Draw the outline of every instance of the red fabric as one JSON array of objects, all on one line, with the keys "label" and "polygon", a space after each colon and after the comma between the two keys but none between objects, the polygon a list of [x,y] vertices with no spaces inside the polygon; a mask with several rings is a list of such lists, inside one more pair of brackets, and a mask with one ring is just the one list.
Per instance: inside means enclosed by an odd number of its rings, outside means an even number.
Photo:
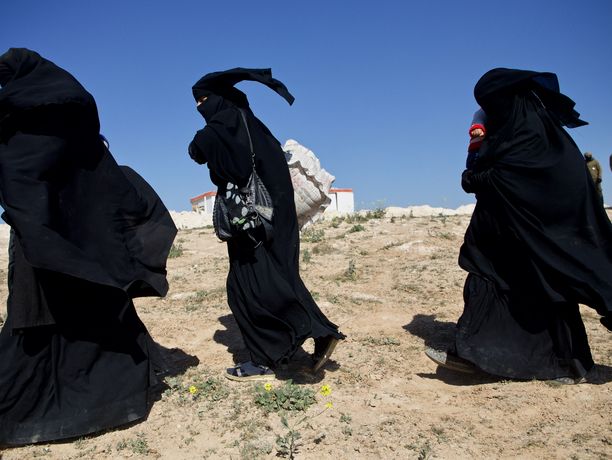
[{"label": "red fabric", "polygon": [[485,133],[486,135],[486,129],[484,125],[483,124],[475,123],[477,124],[472,124],[469,129],[469,133],[471,136],[472,131],[476,130],[477,129],[481,129],[483,132],[483,137]]}]

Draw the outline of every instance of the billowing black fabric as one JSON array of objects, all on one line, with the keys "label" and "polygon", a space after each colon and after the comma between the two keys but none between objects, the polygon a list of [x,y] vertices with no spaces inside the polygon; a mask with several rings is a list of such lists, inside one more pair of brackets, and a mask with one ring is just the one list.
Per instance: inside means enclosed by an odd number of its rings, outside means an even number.
[{"label": "billowing black fabric", "polygon": [[[13,68],[16,73],[0,90],[1,141],[0,146],[0,203],[5,211],[3,218],[14,230],[28,262],[34,267],[61,273],[92,282],[120,289],[133,297],[165,294],[168,288],[165,269],[166,258],[176,231],[168,212],[153,190],[133,171],[120,168],[99,138],[99,124],[95,101],[71,75],[33,52],[21,49],[12,49],[0,58],[0,62]],[[24,312],[15,312],[23,317],[14,319],[14,328],[40,326]]]},{"label": "billowing black fabric", "polygon": [[[245,344],[255,362],[272,366],[290,358],[307,338],[328,336],[343,337],[318,307],[299,276],[299,235],[293,189],[287,164],[280,144],[261,121],[256,118],[247,105],[245,111],[256,157],[256,170],[270,193],[274,204],[274,240],[253,250],[253,243],[248,237],[228,241],[230,268],[227,280],[228,303],[242,333]],[[217,94],[209,94],[208,99],[198,107],[208,123],[206,127],[197,132],[189,148],[190,156],[200,164],[208,163],[212,181],[219,186],[224,186],[226,182],[245,184],[252,170],[247,133],[237,107]],[[212,109],[206,107],[210,102]]]},{"label": "billowing black fabric", "polygon": [[[572,104],[561,104],[549,111],[530,78],[541,74],[503,69],[497,69],[486,74],[476,85],[475,96],[493,123],[483,144],[474,171],[463,172],[462,184],[466,191],[476,193],[477,203],[460,252],[459,263],[470,275],[466,283],[465,310],[459,323],[456,347],[460,356],[495,374],[520,378],[554,378],[579,373],[575,360],[587,371],[592,365],[586,336],[582,337],[583,325],[575,306],[579,303],[585,304],[608,316],[612,313],[612,226],[600,203],[579,150],[561,125],[562,120],[578,114],[566,111]],[[528,343],[527,336],[534,338],[532,351],[524,355]],[[565,114],[559,112],[561,106],[565,107]],[[565,95],[558,100],[570,100]]]},{"label": "billowing black fabric", "polygon": [[[25,259],[17,238],[13,238],[9,276],[9,298],[7,319],[0,333],[0,444],[23,444],[61,439],[84,435],[130,422],[146,416],[148,412],[148,390],[156,381],[151,357],[155,345],[137,315],[132,302],[121,290],[92,283],[55,272],[33,268]],[[43,294],[54,320],[55,325],[23,329],[17,334],[11,335],[15,310],[26,306],[14,302],[21,277],[35,280],[35,289]]]},{"label": "billowing black fabric", "polygon": [[245,95],[233,86],[242,81],[254,81],[265,85],[285,99],[290,105],[294,102],[294,98],[283,83],[272,77],[271,69],[234,68],[229,70],[210,73],[205,75],[193,86],[192,91],[195,99],[197,100],[212,93],[223,97],[239,105],[240,103],[249,105]]},{"label": "billowing black fabric", "polygon": [[0,203],[5,211],[3,217],[13,230],[9,276],[8,316],[0,334],[0,443],[14,444],[52,440],[81,435],[116,426],[146,416],[147,395],[152,382],[151,341],[132,304],[133,297],[165,294],[167,290],[165,263],[176,230],[167,210],[153,189],[132,169],[118,166],[100,139],[97,111],[93,98],[70,74],[28,49],[12,49],[0,57],[0,148]]}]

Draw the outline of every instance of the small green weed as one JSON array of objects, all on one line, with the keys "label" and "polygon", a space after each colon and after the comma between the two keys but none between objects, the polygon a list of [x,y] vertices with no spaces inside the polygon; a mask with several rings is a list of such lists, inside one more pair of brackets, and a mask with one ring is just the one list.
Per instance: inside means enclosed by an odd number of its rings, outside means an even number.
[{"label": "small green weed", "polygon": [[384,208],[380,207],[377,208],[371,211],[367,211],[366,216],[367,219],[381,219],[385,217],[386,211]]},{"label": "small green weed", "polygon": [[298,453],[298,449],[301,444],[300,440],[301,438],[301,433],[294,428],[290,428],[286,417],[281,417],[281,424],[287,429],[287,433],[283,436],[278,435],[276,440],[278,455],[282,457],[286,457],[291,460],[295,459],[295,455]]},{"label": "small green weed", "polygon": [[316,402],[315,393],[313,390],[296,385],[290,379],[283,385],[275,388],[270,385],[255,385],[255,403],[267,412],[292,411],[305,411]]},{"label": "small green weed", "polygon": [[352,233],[365,231],[366,230],[364,226],[360,224],[356,224],[347,231],[347,233]]},{"label": "small green weed", "polygon": [[116,448],[118,451],[129,448],[134,454],[147,455],[150,451],[147,440],[146,439],[144,433],[137,433],[136,438],[132,439],[124,439],[118,442]]},{"label": "small green weed", "polygon": [[357,280],[358,276],[358,274],[357,269],[355,261],[351,259],[349,262],[348,268],[346,270],[343,275],[343,280],[353,281]]},{"label": "small green weed", "polygon": [[341,217],[337,216],[333,218],[331,222],[331,227],[336,228],[338,228],[343,221],[344,223],[345,217]]},{"label": "small green weed", "polygon": [[369,219],[366,215],[362,215],[359,213],[355,213],[351,214],[348,214],[345,219],[346,223],[351,224],[367,222]]},{"label": "small green weed", "polygon": [[224,385],[225,382],[215,377],[196,376],[193,380],[191,385],[186,389],[192,396],[194,400],[201,399],[205,399],[211,401],[219,401],[227,398],[230,393],[226,385]]},{"label": "small green weed", "polygon": [[301,240],[305,242],[319,242],[323,240],[325,233],[323,229],[317,229],[311,227],[303,231],[301,236]]},{"label": "small green weed", "polygon": [[172,245],[168,255],[168,258],[176,258],[182,256],[184,251],[181,243],[177,243]]},{"label": "small green weed", "polygon": [[364,344],[378,346],[399,346],[400,342],[397,338],[384,336],[385,337],[378,337],[366,336],[362,341]]}]

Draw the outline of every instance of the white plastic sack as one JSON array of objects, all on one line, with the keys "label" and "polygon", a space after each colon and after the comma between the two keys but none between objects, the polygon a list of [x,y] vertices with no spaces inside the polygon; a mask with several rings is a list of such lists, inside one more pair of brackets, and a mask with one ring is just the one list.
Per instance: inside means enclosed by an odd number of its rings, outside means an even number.
[{"label": "white plastic sack", "polygon": [[298,220],[300,229],[318,220],[327,206],[332,202],[328,192],[335,177],[322,168],[318,159],[312,151],[301,145],[296,140],[288,139],[283,147],[291,176],[294,190],[294,196]]}]

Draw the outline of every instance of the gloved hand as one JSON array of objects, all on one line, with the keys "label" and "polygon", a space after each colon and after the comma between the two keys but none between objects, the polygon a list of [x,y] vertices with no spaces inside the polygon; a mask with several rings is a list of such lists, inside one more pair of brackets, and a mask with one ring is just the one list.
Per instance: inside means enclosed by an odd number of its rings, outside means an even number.
[{"label": "gloved hand", "polygon": [[472,170],[468,169],[467,169],[463,171],[461,178],[461,185],[463,189],[466,193],[475,193],[475,191],[473,187],[472,179],[474,174]]}]

